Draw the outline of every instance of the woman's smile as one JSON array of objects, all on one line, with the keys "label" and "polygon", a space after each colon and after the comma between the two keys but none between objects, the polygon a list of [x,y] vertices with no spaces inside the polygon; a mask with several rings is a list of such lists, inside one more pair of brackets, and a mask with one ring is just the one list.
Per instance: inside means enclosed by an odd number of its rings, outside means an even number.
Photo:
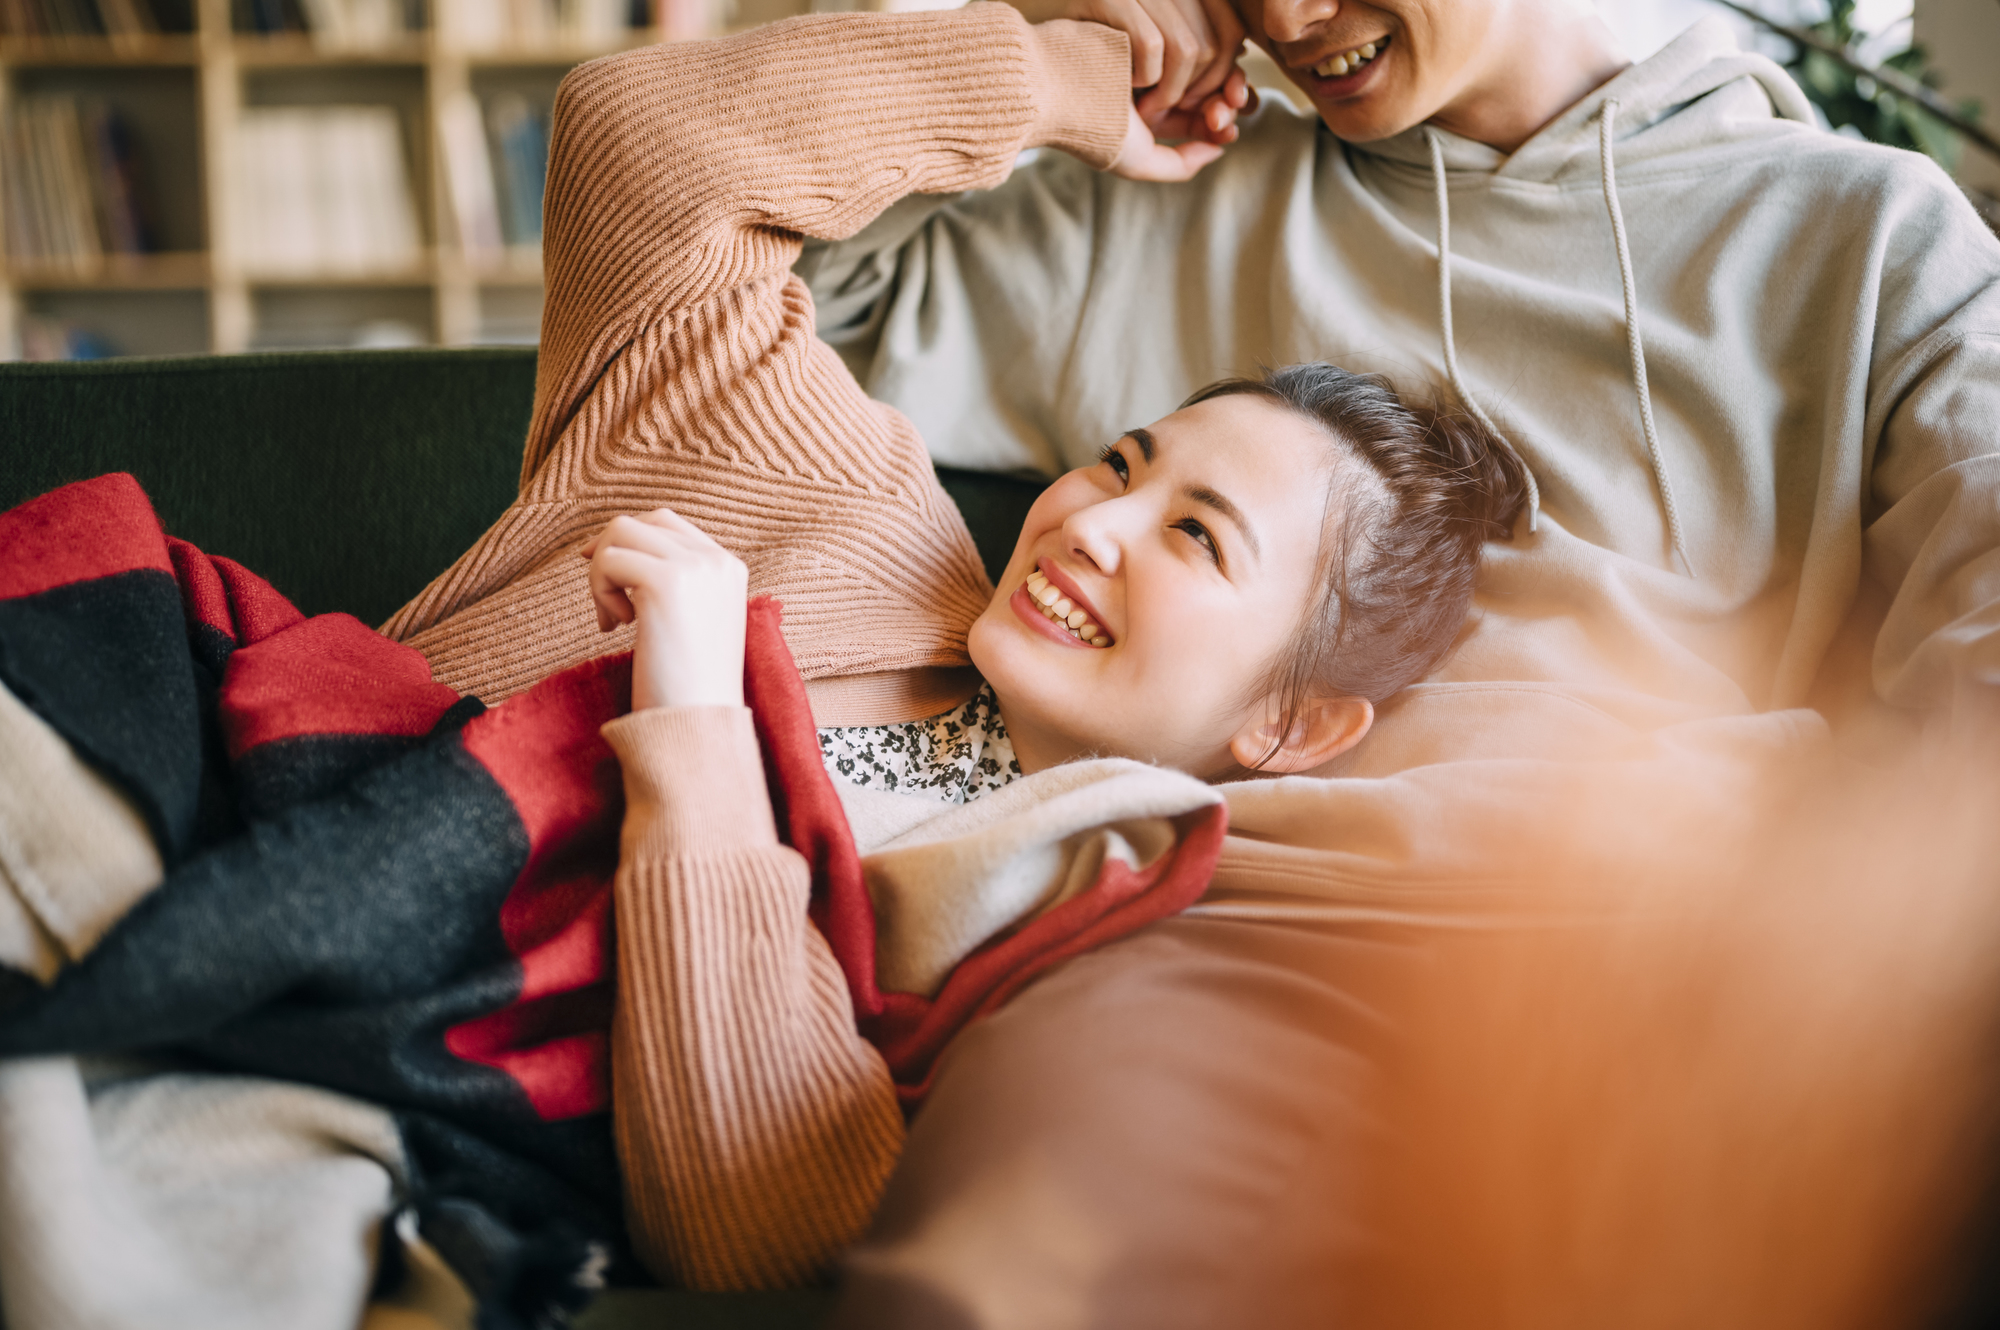
[{"label": "woman's smile", "polygon": [[1104,617],[1086,598],[1071,578],[1049,560],[1045,559],[1027,577],[1010,600],[1010,606],[1029,626],[1066,645],[1102,649],[1113,644],[1112,636],[1102,622]]}]

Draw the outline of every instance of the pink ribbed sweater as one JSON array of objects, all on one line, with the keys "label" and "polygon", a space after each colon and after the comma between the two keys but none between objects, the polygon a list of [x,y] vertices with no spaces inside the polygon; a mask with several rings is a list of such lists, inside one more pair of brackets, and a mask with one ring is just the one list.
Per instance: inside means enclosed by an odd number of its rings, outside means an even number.
[{"label": "pink ribbed sweater", "polygon": [[[784,600],[786,637],[810,686],[819,723],[881,723],[933,714],[969,692],[965,634],[992,594],[966,530],[907,419],[867,398],[832,351],[814,338],[812,301],[790,270],[803,236],[845,237],[902,195],[995,186],[1027,146],[1060,146],[1102,167],[1118,152],[1127,118],[1129,60],[1122,35],[1092,24],[1027,25],[1011,7],[981,3],[951,14],[801,18],[731,39],[654,47],[582,66],[565,81],[556,104],[545,217],[548,294],[521,494],[488,534],[383,628],[424,652],[438,679],[494,702],[571,663],[630,644],[628,633],[599,635],[578,548],[614,515],[669,504],[746,560],[752,592]],[[841,970],[806,916],[807,868],[776,836],[747,711],[690,707],[636,713],[605,727],[624,768],[628,805],[616,893],[619,998],[613,1034],[614,1115],[634,1242],[656,1274],[704,1289],[773,1286],[812,1279],[865,1225],[902,1142],[903,1123],[885,1067],[855,1031]]]}]

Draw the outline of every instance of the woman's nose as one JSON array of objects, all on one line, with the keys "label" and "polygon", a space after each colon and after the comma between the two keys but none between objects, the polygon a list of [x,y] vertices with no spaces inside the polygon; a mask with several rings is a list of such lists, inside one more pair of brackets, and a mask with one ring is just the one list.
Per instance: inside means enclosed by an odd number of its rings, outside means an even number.
[{"label": "woman's nose", "polygon": [[1072,556],[1088,562],[1104,575],[1114,575],[1122,564],[1123,551],[1127,533],[1122,529],[1136,518],[1136,506],[1123,496],[1090,504],[1070,514],[1063,524],[1062,532],[1066,548]]}]

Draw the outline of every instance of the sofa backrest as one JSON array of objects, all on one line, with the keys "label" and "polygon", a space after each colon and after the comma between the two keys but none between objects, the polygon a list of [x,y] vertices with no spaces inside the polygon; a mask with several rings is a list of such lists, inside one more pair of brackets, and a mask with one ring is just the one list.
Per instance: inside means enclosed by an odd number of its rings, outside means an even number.
[{"label": "sofa backrest", "polygon": [[[69,482],[112,471],[130,471],[144,485],[168,531],[259,572],[308,614],[344,609],[372,625],[383,621],[477,538],[514,497],[533,392],[535,354],[527,348],[287,353],[50,364],[0,363],[0,510]],[[1039,482],[947,472],[941,477],[963,510],[992,572],[1003,564]]]},{"label": "sofa backrest", "polygon": [[533,391],[534,352],[520,349],[275,354],[0,366],[0,510],[65,483],[112,471],[131,471],[149,493],[167,530],[262,574],[308,614],[338,609],[378,624],[462,551],[504,510],[514,493]]}]

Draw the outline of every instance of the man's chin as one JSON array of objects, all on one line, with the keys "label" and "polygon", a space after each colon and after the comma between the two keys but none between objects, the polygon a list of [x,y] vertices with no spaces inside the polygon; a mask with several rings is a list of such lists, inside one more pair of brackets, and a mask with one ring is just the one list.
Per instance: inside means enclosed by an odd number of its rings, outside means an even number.
[{"label": "man's chin", "polygon": [[1315,108],[1322,122],[1336,138],[1348,143],[1365,144],[1392,138],[1421,123],[1426,118],[1413,110],[1366,110],[1349,105],[1328,106],[1315,104]]}]

